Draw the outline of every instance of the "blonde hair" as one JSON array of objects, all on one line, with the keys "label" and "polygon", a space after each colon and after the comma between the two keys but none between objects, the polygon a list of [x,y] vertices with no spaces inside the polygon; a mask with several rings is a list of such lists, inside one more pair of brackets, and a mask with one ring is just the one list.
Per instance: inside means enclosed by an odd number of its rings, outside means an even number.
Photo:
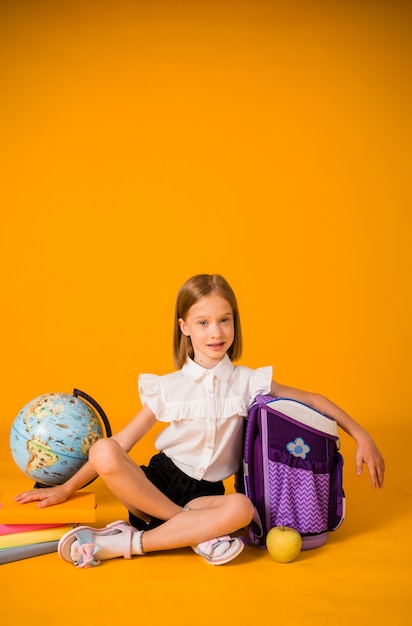
[{"label": "blonde hair", "polygon": [[226,300],[232,308],[234,321],[234,340],[227,353],[231,361],[240,359],[242,351],[242,336],[238,305],[235,294],[230,286],[223,276],[216,274],[198,274],[187,280],[180,289],[177,296],[175,310],[173,337],[173,356],[176,367],[181,370],[188,357],[193,358],[194,354],[191,339],[182,333],[179,326],[179,318],[185,319],[190,308],[203,297],[212,294],[217,294]]}]

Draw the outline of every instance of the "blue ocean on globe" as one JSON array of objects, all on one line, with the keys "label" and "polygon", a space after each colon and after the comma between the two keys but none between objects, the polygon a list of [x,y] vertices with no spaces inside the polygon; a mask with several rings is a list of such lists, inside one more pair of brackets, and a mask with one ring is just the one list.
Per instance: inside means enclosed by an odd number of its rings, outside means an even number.
[{"label": "blue ocean on globe", "polygon": [[14,461],[25,474],[39,483],[50,486],[62,484],[77,472],[88,459],[88,452],[92,444],[104,435],[98,414],[81,398],[66,393],[50,393],[38,397],[27,404],[19,413],[13,422],[10,434],[10,448]]}]

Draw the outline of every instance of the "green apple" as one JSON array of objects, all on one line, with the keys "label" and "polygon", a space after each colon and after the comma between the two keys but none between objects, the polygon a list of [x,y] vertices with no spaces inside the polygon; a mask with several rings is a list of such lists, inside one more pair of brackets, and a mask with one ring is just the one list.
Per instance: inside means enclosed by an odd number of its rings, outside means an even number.
[{"label": "green apple", "polygon": [[270,529],[266,538],[266,543],[267,549],[272,558],[277,561],[283,563],[288,563],[293,561],[297,557],[301,550],[302,546],[302,538],[298,531],[290,527],[284,526],[278,526]]}]

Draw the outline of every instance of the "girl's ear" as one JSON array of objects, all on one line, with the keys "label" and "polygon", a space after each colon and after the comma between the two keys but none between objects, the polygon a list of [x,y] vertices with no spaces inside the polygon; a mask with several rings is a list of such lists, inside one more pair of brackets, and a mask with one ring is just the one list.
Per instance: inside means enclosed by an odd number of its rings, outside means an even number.
[{"label": "girl's ear", "polygon": [[178,320],[180,331],[181,329],[182,334],[189,337],[190,335],[190,334],[184,320],[181,318],[179,318]]}]

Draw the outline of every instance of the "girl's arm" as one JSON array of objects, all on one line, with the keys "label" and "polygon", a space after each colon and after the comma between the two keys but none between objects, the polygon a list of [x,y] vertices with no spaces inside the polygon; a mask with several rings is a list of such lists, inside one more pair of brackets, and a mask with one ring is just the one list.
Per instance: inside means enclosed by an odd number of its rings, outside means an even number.
[{"label": "girl's arm", "polygon": [[[97,476],[91,464],[87,461],[71,478],[61,485],[53,487],[30,490],[19,495],[14,499],[21,504],[34,501],[40,501],[38,506],[41,508],[63,502],[70,496],[83,487]],[[121,430],[116,434],[112,436],[125,451],[129,452],[132,448],[151,428],[156,423],[156,419],[150,408],[145,404],[140,412]]]},{"label": "girl's arm", "polygon": [[362,463],[367,464],[371,482],[373,489],[377,486],[383,488],[385,465],[382,455],[368,432],[338,406],[325,397],[320,395],[285,386],[272,381],[270,394],[274,396],[294,399],[304,403],[332,418],[337,422],[340,427],[355,440],[357,447],[355,459],[356,463],[356,471],[359,476],[362,472]]},{"label": "girl's arm", "polygon": [[154,414],[146,403],[136,416],[121,430],[116,434],[112,436],[126,452],[130,451],[138,441],[142,439],[145,434],[153,427],[157,420]]}]

